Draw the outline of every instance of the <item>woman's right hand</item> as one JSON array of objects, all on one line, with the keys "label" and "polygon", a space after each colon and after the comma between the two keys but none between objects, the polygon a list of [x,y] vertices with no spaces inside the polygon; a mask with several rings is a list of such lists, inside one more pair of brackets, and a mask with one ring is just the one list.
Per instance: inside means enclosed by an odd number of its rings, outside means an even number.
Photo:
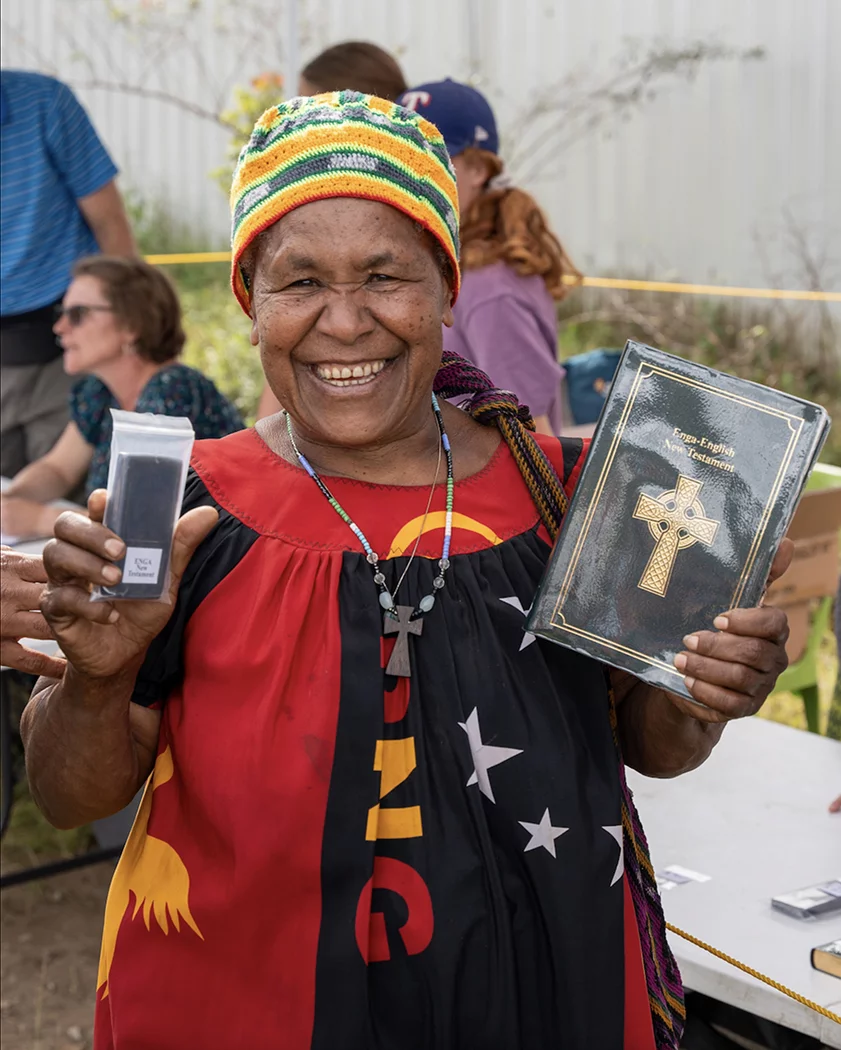
[{"label": "woman's right hand", "polygon": [[172,614],[181,578],[194,552],[216,523],[219,514],[210,507],[192,509],[180,519],[175,530],[171,557],[169,602],[146,601],[90,602],[90,592],[93,585],[113,585],[121,579],[115,563],[124,555],[124,542],[101,523],[104,515],[106,492],[98,489],[88,499],[89,518],[74,512],[63,513],[55,523],[55,538],[45,548],[43,557],[49,583],[41,600],[41,610],[70,665],[78,672],[92,678],[108,678],[139,665],[149,645],[166,624]]},{"label": "woman's right hand", "polygon": [[53,525],[57,514],[56,510],[35,500],[21,497],[2,495],[0,499],[0,530],[4,535],[27,538],[34,537],[47,537],[53,535]]}]

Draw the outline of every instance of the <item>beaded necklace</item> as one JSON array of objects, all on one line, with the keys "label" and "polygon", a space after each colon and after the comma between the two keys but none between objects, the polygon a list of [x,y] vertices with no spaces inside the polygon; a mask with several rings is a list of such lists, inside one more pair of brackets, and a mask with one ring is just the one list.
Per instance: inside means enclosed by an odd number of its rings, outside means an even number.
[{"label": "beaded necklace", "polygon": [[[289,413],[285,413],[288,433],[292,447],[301,465],[313,480],[334,510],[348,526],[360,542],[373,571],[373,579],[379,591],[379,603],[384,612],[384,634],[398,633],[398,639],[386,669],[387,673],[409,678],[408,634],[420,635],[422,631],[422,617],[434,607],[437,593],[445,586],[445,574],[450,565],[449,557],[452,529],[454,480],[452,451],[436,395],[432,393],[432,406],[447,464],[445,529],[441,557],[438,562],[438,572],[433,581],[433,591],[421,598],[416,607],[395,605],[395,597],[389,590],[379,564],[379,558],[359,526],[353,521],[297,446]],[[395,596],[404,576],[405,571],[395,590]]]}]

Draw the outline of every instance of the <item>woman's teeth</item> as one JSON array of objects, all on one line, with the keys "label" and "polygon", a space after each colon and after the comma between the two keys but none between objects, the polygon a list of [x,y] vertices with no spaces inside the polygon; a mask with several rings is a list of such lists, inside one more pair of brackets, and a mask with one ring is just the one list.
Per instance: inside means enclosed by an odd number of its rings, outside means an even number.
[{"label": "woman's teeth", "polygon": [[362,385],[371,382],[376,375],[387,365],[385,359],[353,366],[324,364],[315,366],[316,375],[323,380],[337,386]]}]

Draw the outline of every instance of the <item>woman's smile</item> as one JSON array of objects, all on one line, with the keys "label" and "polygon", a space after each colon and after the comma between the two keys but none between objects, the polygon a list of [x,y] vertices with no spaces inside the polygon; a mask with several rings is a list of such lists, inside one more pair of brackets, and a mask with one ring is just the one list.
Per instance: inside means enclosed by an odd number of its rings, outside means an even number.
[{"label": "woman's smile", "polygon": [[333,387],[366,386],[374,382],[379,374],[394,360],[380,359],[376,360],[352,363],[346,362],[327,362],[315,364],[309,367],[320,380]]}]

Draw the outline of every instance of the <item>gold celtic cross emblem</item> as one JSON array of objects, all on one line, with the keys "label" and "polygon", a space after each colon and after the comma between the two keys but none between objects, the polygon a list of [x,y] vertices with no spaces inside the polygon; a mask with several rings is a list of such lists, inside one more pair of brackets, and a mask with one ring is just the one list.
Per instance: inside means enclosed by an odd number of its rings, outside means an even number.
[{"label": "gold celtic cross emblem", "polygon": [[675,489],[664,492],[656,498],[641,493],[632,517],[646,521],[656,544],[638,584],[640,588],[660,596],[666,595],[678,551],[685,549],[700,541],[707,546],[712,545],[720,522],[707,518],[703,506],[697,497],[703,483],[679,474]]}]

